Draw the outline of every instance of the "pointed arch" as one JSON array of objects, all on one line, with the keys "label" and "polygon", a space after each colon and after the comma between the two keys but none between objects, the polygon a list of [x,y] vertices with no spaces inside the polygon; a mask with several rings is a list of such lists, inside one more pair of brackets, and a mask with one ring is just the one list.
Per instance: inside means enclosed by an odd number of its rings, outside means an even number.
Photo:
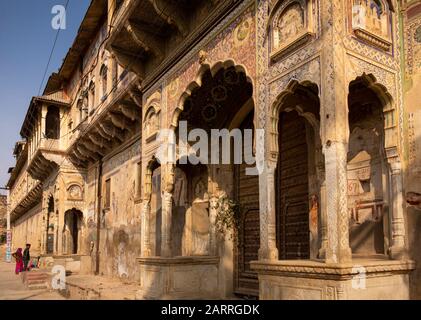
[{"label": "pointed arch", "polygon": [[184,104],[194,91],[202,87],[203,81],[203,77],[205,73],[209,71],[213,78],[220,70],[227,70],[233,67],[237,73],[242,73],[246,76],[247,82],[251,84],[254,89],[254,80],[250,77],[246,67],[244,65],[238,64],[233,60],[226,60],[224,61],[219,61],[211,65],[206,63],[202,64],[198,71],[194,80],[187,85],[183,93],[181,94],[176,107],[171,117],[170,129],[175,130],[178,126],[178,120],[180,115],[184,109]]},{"label": "pointed arch", "polygon": [[269,119],[270,123],[269,128],[269,152],[272,160],[276,162],[279,153],[278,136],[279,116],[281,112],[285,111],[287,112],[295,110],[298,114],[306,119],[311,125],[316,134],[320,134],[320,125],[319,114],[306,110],[303,106],[299,105],[292,106],[287,104],[286,100],[290,97],[296,94],[298,89],[307,89],[308,93],[316,99],[319,99],[318,85],[307,80],[300,82],[294,79],[289,82],[284,91],[281,92],[273,103],[269,112]]},{"label": "pointed arch", "polygon": [[385,85],[378,82],[375,76],[371,73],[368,74],[364,73],[360,76],[357,76],[354,80],[350,82],[350,85],[356,81],[360,81],[377,96],[382,105],[384,120],[384,129],[385,139],[384,143],[386,149],[393,149],[398,147],[398,125],[395,105],[394,100],[392,96],[389,92]]}]

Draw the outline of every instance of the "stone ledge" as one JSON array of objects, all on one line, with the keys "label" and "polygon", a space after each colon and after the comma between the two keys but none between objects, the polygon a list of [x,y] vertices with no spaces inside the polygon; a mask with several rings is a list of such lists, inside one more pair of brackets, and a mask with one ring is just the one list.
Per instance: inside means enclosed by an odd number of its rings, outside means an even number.
[{"label": "stone ledge", "polygon": [[146,265],[204,265],[202,264],[208,265],[210,264],[215,265],[219,265],[219,257],[213,256],[185,256],[181,257],[150,257],[138,258],[136,259],[139,264]]},{"label": "stone ledge", "polygon": [[348,280],[359,274],[358,267],[365,267],[365,272],[367,277],[372,277],[400,274],[406,274],[415,269],[415,262],[411,260],[362,260],[355,260],[351,263],[339,264],[329,264],[317,261],[305,260],[271,261],[267,260],[251,262],[251,268],[260,274],[294,277],[300,277],[321,279],[344,280]]}]

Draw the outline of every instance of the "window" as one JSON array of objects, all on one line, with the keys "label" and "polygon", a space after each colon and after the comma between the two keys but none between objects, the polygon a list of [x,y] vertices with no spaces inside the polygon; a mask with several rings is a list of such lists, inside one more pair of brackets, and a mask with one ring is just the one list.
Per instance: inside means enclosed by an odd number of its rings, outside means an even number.
[{"label": "window", "polygon": [[103,65],[101,68],[100,75],[101,75],[102,93],[102,99],[106,99],[105,98],[107,94],[107,85],[108,81],[107,76],[108,69],[106,65]]},{"label": "window", "polygon": [[105,185],[105,209],[109,209],[111,204],[111,179],[107,179]]},{"label": "window", "polygon": [[137,173],[136,178],[137,176],[136,183],[136,198],[140,198],[141,196],[141,184],[142,168],[142,164],[143,163],[139,162],[137,164]]},{"label": "window", "polygon": [[118,63],[116,59],[114,58],[113,57],[112,68],[112,83],[114,88],[117,84],[118,78]]},{"label": "window", "polygon": [[81,99],[79,99],[77,103],[77,107],[79,114],[79,122],[82,122],[84,119],[83,101],[82,99]]},{"label": "window", "polygon": [[89,105],[89,113],[92,114],[93,110],[94,112],[95,104],[95,84],[92,80],[89,85],[89,99],[88,97]]},{"label": "window", "polygon": [[46,124],[45,131],[46,129],[45,135],[47,139],[59,139],[60,137],[60,113],[58,108],[49,105],[46,117]]}]

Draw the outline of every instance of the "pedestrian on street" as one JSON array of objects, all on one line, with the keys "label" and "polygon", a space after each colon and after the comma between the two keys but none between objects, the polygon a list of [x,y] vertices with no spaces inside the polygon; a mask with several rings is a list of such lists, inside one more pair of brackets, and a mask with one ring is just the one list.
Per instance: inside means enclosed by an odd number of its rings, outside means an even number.
[{"label": "pedestrian on street", "polygon": [[22,252],[22,248],[18,248],[16,252],[12,254],[16,261],[15,273],[18,275],[20,272],[24,271],[23,258]]},{"label": "pedestrian on street", "polygon": [[29,271],[28,268],[28,264],[30,260],[30,251],[29,251],[31,246],[30,244],[26,244],[26,247],[23,253],[23,257],[24,271]]}]

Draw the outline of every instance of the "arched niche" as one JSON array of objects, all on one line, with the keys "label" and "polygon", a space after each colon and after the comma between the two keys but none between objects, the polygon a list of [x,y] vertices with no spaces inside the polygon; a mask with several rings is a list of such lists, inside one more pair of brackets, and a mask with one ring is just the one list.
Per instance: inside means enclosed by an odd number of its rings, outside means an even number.
[{"label": "arched niche", "polygon": [[150,141],[155,139],[160,128],[160,110],[158,106],[156,105],[150,105],[147,110],[144,117],[143,131],[145,135],[147,142],[151,142]]},{"label": "arched niche", "polygon": [[100,69],[101,88],[101,99],[105,99],[105,98],[107,95],[108,75],[108,71],[107,62],[105,61],[102,65]]},{"label": "arched niche", "polygon": [[348,105],[349,133],[347,174],[348,178],[348,207],[350,214],[350,244],[353,254],[364,255],[386,255],[393,240],[394,215],[399,214],[402,209],[401,198],[393,192],[393,188],[396,183],[396,176],[400,176],[400,170],[393,169],[401,166],[397,141],[397,126],[394,118],[393,99],[384,86],[378,83],[373,75],[364,74],[349,83]]},{"label": "arched niche", "polygon": [[82,201],[83,199],[83,187],[78,183],[69,183],[67,187],[67,198],[68,200],[77,201]]}]

